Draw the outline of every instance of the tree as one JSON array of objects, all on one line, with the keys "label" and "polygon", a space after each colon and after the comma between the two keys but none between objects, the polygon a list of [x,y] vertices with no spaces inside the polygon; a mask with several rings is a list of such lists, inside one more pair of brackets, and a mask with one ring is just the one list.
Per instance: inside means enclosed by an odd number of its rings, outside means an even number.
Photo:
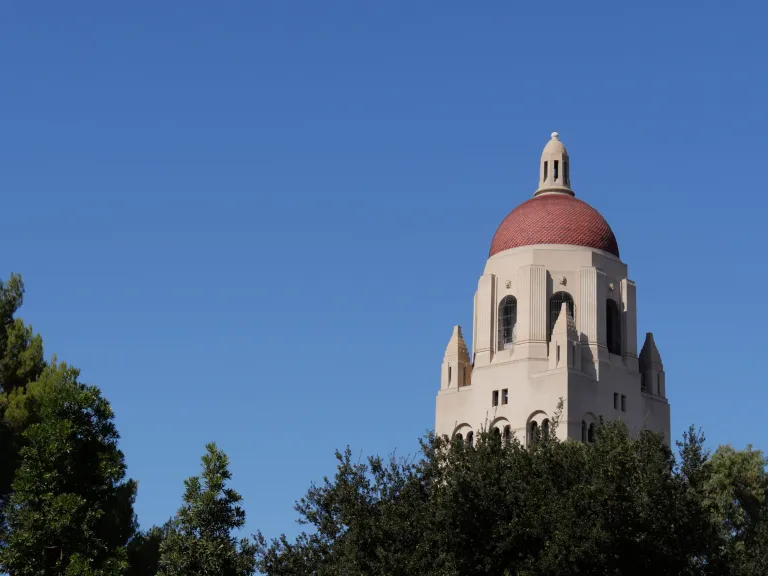
[{"label": "tree", "polygon": [[238,539],[231,533],[245,526],[245,513],[240,504],[242,500],[241,496],[226,484],[231,478],[228,456],[213,443],[206,445],[206,453],[202,458],[202,474],[186,480],[183,502],[160,548],[159,574],[163,576],[246,576],[253,573],[255,564],[255,545],[247,538]]},{"label": "tree", "polygon": [[709,507],[713,520],[717,525],[737,573],[748,575],[768,573],[768,473],[766,469],[768,461],[760,450],[754,450],[750,444],[745,450],[737,450],[728,444],[719,447],[703,467],[703,498],[705,505]]},{"label": "tree", "polygon": [[133,505],[136,489],[135,481],[125,480],[126,469],[122,452],[118,448],[118,436],[111,407],[97,388],[76,382],[77,371],[60,364],[57,372],[65,376],[40,397],[35,423],[28,426],[23,435],[25,443],[20,452],[20,464],[14,479],[7,512],[8,534],[4,548],[0,552],[0,570],[16,576],[37,576],[50,574],[87,575],[122,575],[126,568],[126,544],[135,531]]},{"label": "tree", "polygon": [[24,288],[20,275],[12,274],[8,282],[0,282],[0,460],[3,464],[0,468],[0,536],[5,525],[5,517],[4,510],[18,460],[18,451],[21,445],[21,427],[10,425],[6,419],[6,410],[10,401],[8,395],[23,388],[28,383],[36,380],[44,370],[43,349],[41,336],[34,334],[31,326],[25,325],[22,319],[14,317],[23,302]]},{"label": "tree", "polygon": [[21,276],[16,274],[12,274],[7,282],[0,281],[0,391],[8,393],[36,379],[44,367],[42,339],[39,335],[34,334],[31,326],[25,325],[22,319],[14,317],[23,302],[24,286]]},{"label": "tree", "polygon": [[[647,431],[632,439],[622,422],[600,423],[594,444],[558,440],[554,434],[540,437],[532,447],[524,448],[517,440],[504,444],[499,435],[481,431],[474,446],[427,436],[419,459],[370,457],[366,462],[354,462],[350,450],[338,454],[337,475],[312,488],[296,505],[300,523],[312,527],[292,542],[284,536],[270,542],[258,533],[258,569],[269,576],[327,576],[343,574],[453,576],[495,575],[544,576],[567,574],[641,574],[694,575],[724,573],[717,530],[699,496],[678,469],[696,467],[689,456],[682,456],[679,464],[661,436]],[[692,445],[685,453],[696,453]]]},{"label": "tree", "polygon": [[128,570],[125,576],[154,576],[158,571],[160,556],[160,548],[170,527],[170,522],[162,527],[155,526],[145,532],[138,532],[131,540],[127,548],[128,558]]}]

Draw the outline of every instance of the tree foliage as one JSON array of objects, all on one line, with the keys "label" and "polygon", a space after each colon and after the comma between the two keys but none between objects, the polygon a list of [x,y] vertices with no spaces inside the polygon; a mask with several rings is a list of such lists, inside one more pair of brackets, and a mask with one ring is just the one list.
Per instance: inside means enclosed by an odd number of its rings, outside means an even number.
[{"label": "tree foliage", "polygon": [[202,475],[186,479],[183,503],[171,525],[165,538],[160,547],[159,573],[163,576],[246,576],[253,573],[255,562],[255,545],[246,538],[237,539],[232,532],[245,526],[245,512],[241,506],[241,496],[226,485],[231,478],[228,456],[212,442],[206,446],[206,453],[202,458]]},{"label": "tree foliage", "polygon": [[[421,456],[417,460],[371,457],[364,462],[354,461],[349,450],[337,454],[337,475],[312,488],[296,505],[300,523],[310,527],[292,541],[284,536],[269,542],[259,533],[258,568],[270,576],[363,574],[381,576],[420,574],[429,576],[607,574],[617,575],[648,574],[672,575],[749,574],[747,561],[764,568],[763,532],[757,531],[742,561],[724,551],[722,530],[705,495],[711,484],[713,466],[702,448],[703,436],[692,431],[684,437],[677,459],[661,436],[647,431],[632,439],[621,422],[600,424],[594,445],[543,437],[528,449],[515,440],[504,446],[498,434],[481,433],[474,447],[429,436],[423,443]],[[764,531],[764,519],[757,524]]]},{"label": "tree foliage", "polygon": [[18,462],[18,453],[22,443],[20,435],[23,430],[23,422],[9,423],[6,412],[11,401],[9,395],[23,389],[27,384],[36,380],[42,373],[46,365],[43,358],[42,338],[34,333],[31,326],[27,326],[22,319],[15,316],[23,302],[24,286],[21,276],[12,273],[7,283],[0,280],[0,464],[0,532],[0,545],[2,545],[1,535],[5,525],[5,508],[11,485]]},{"label": "tree foliage", "polygon": [[0,557],[0,568],[14,576],[38,576],[51,574],[88,575],[122,574],[126,568],[125,546],[135,531],[135,521],[132,507],[137,484],[125,480],[126,469],[122,452],[117,447],[118,436],[111,407],[97,388],[84,385],[76,381],[77,372],[63,365],[58,367],[59,374],[74,376],[55,383],[47,393],[41,395],[35,423],[28,426],[24,433],[25,444],[20,452],[20,463],[12,485],[13,491],[7,507],[8,536]]}]

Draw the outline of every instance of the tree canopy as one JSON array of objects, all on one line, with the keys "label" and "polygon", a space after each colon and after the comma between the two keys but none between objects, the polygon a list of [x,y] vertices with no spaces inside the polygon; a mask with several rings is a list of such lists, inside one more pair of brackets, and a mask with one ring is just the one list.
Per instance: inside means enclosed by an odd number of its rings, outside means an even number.
[{"label": "tree canopy", "polygon": [[245,512],[241,506],[241,496],[226,484],[231,478],[228,456],[213,443],[206,445],[206,452],[202,459],[202,474],[186,479],[183,504],[170,525],[166,537],[160,546],[159,575],[164,576],[246,576],[253,573],[255,562],[255,545],[247,538],[238,539],[231,533],[245,526]]},{"label": "tree canopy", "polygon": [[126,468],[123,456],[117,445],[118,436],[111,407],[97,388],[76,382],[77,372],[61,364],[52,368],[69,377],[59,380],[40,396],[37,418],[23,433],[25,443],[20,452],[20,462],[16,471],[7,508],[8,535],[0,556],[0,568],[15,576],[35,576],[45,574],[111,575],[120,574],[126,569],[126,545],[136,529],[133,508],[137,484],[125,480]]}]

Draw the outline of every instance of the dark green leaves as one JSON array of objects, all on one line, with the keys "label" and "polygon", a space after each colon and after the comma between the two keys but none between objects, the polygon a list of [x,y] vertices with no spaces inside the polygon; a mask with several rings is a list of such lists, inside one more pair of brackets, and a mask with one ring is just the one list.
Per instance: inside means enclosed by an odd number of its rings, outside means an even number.
[{"label": "dark green leaves", "polygon": [[20,453],[20,464],[13,483],[7,513],[9,535],[0,559],[0,568],[16,576],[31,576],[54,574],[122,574],[126,566],[125,545],[136,530],[132,506],[136,490],[135,482],[125,480],[124,456],[117,446],[118,437],[111,408],[98,389],[66,379],[55,384],[40,399],[38,421],[30,425],[23,434],[26,442]]},{"label": "dark green leaves", "polygon": [[253,573],[255,561],[255,545],[247,539],[238,539],[231,533],[245,525],[245,513],[240,505],[241,499],[239,494],[226,486],[231,477],[228,457],[212,443],[206,446],[206,453],[202,458],[203,470],[201,475],[186,479],[183,504],[169,527],[166,537],[160,546],[159,574],[166,576],[247,576]]}]

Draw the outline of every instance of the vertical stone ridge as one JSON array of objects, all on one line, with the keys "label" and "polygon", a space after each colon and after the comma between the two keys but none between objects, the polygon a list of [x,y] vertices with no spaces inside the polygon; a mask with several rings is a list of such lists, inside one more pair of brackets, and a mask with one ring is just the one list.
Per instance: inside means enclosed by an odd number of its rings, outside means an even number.
[{"label": "vertical stone ridge", "polygon": [[546,341],[547,327],[547,308],[546,304],[547,288],[546,280],[547,276],[545,267],[541,265],[532,265],[530,268],[530,285],[531,287],[530,296],[531,340]]},{"label": "vertical stone ridge", "polygon": [[493,355],[492,345],[493,341],[493,337],[492,333],[495,305],[495,276],[492,274],[485,274],[480,279],[478,283],[478,292],[476,317],[477,335],[477,339],[476,354],[475,358],[476,364],[485,365],[489,364]]},{"label": "vertical stone ridge", "polygon": [[589,342],[597,342],[596,309],[596,295],[597,271],[595,267],[582,267],[580,271],[580,294],[579,309],[576,314],[578,323],[579,332],[583,334],[585,339]]},{"label": "vertical stone ridge", "polygon": [[637,357],[637,322],[636,299],[636,286],[634,282],[628,279],[623,279],[621,282],[623,328],[624,356]]}]

